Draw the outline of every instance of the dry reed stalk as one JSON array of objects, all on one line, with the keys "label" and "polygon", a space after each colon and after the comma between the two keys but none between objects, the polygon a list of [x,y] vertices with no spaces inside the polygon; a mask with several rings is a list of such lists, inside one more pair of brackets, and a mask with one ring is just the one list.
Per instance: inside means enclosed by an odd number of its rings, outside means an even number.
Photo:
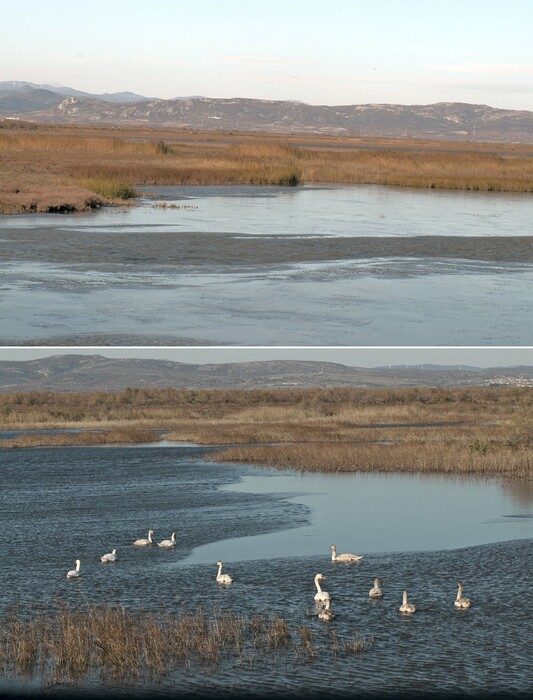
[{"label": "dry reed stalk", "polygon": [[156,680],[175,670],[177,664],[219,664],[225,659],[252,662],[257,655],[291,651],[297,660],[308,662],[317,658],[318,648],[338,656],[341,645],[345,654],[360,651],[355,645],[367,642],[356,639],[341,640],[332,632],[317,643],[309,626],[296,626],[293,632],[287,620],[276,615],[247,618],[230,610],[216,610],[209,618],[202,609],[176,614],[165,611],[133,611],[105,605],[89,605],[79,609],[59,603],[54,611],[29,616],[18,609],[12,610],[0,624],[0,667],[4,675],[34,679],[38,677],[45,683],[78,683],[90,673],[98,672],[102,679],[114,679],[126,682],[147,676]]},{"label": "dry reed stalk", "polygon": [[345,654],[356,654],[361,652],[367,650],[374,640],[372,639],[361,638],[358,632],[356,630],[350,639],[342,641],[343,650]]}]

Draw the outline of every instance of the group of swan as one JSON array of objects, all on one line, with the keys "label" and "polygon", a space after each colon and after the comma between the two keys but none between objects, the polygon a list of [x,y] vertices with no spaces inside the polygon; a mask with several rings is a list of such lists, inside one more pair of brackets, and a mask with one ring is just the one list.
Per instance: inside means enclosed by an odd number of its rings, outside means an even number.
[{"label": "group of swan", "polygon": [[[321,588],[320,582],[327,578],[322,572],[315,575],[314,581],[317,591],[314,597],[317,607],[321,609],[318,615],[319,619],[326,620],[332,620],[335,616],[331,609],[331,597],[329,593]],[[337,555],[335,544],[330,546],[333,562],[353,562],[361,560],[364,556],[349,553]],[[463,589],[463,584],[459,580],[457,596],[453,606],[458,609],[468,609],[471,605],[471,600],[463,597],[462,593]],[[374,579],[374,585],[369,591],[369,597],[376,599],[383,598],[382,579],[378,577]],[[403,591],[403,603],[399,608],[400,612],[406,614],[414,614],[417,606],[407,601],[407,591]]]},{"label": "group of swan", "polygon": [[[314,597],[317,607],[321,608],[318,614],[319,619],[330,620],[336,616],[331,609],[331,597],[329,592],[322,590],[320,582],[327,579],[323,573],[319,573],[313,578],[317,591]],[[361,560],[363,556],[348,553],[337,555],[336,546],[331,544],[332,562],[353,562]],[[468,609],[471,605],[471,600],[462,596],[463,583],[459,580],[457,597],[454,602],[454,607],[458,609]],[[218,584],[231,585],[234,579],[227,574],[222,573],[223,562],[217,560],[218,572],[215,579]],[[374,581],[374,585],[369,591],[369,598],[383,598],[382,579],[378,576]],[[411,614],[416,613],[416,606],[407,601],[407,591],[403,591],[403,602],[399,609],[400,613]],[[147,538],[138,539],[133,542],[133,546],[148,546],[153,544],[152,535],[156,533],[149,529]],[[173,532],[170,539],[162,540],[157,546],[164,548],[170,548],[176,546],[176,533]],[[118,561],[117,549],[113,549],[111,553],[104,554],[101,558],[102,563]],[[81,561],[76,559],[76,568],[67,572],[67,578],[79,578]]]},{"label": "group of swan", "polygon": [[[148,537],[138,539],[133,542],[133,546],[149,546],[153,544],[152,535],[154,535],[156,531],[150,529],[148,532]],[[113,549],[112,552],[104,554],[100,557],[101,563],[109,563],[118,561],[117,549]],[[173,532],[170,539],[165,539],[158,543],[158,546],[164,548],[170,548],[175,547],[177,541],[175,532]],[[67,578],[78,578],[81,576],[80,571],[81,562],[78,558],[76,561],[76,568],[67,572]]]},{"label": "group of swan", "polygon": [[[148,532],[148,537],[135,540],[133,543],[134,546],[149,546],[153,544],[152,535],[155,534],[155,531],[150,529]],[[159,547],[166,548],[170,548],[176,546],[177,541],[175,532],[172,532],[171,539],[167,539],[160,541],[162,542],[157,543]]]}]

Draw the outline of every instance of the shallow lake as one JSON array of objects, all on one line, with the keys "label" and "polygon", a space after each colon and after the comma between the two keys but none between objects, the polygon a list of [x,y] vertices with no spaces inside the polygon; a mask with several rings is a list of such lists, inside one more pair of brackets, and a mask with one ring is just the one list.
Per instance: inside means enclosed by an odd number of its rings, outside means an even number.
[{"label": "shallow lake", "polygon": [[[75,604],[107,602],[135,609],[164,607],[177,612],[198,607],[230,609],[248,615],[278,613],[293,623],[308,625],[319,640],[327,624],[345,639],[355,631],[373,642],[363,654],[288,664],[282,656],[272,655],[237,668],[233,660],[215,672],[199,667],[173,673],[150,690],[157,692],[274,692],[329,693],[527,692],[533,690],[531,649],[533,494],[530,485],[410,475],[307,475],[205,461],[205,446],[54,448],[0,451],[3,486],[0,495],[1,559],[0,610],[14,603],[47,605],[58,599]],[[332,623],[319,622],[314,611],[314,574],[323,571],[337,617]],[[145,535],[153,527],[156,541],[177,533],[176,549],[133,548],[132,540]],[[355,551],[365,557],[353,565],[332,564],[328,548],[333,541],[341,551]],[[465,593],[475,601],[470,611],[458,612],[452,606],[458,579],[465,581]],[[215,561],[220,558],[235,581],[230,588],[217,587]],[[405,588],[418,609],[414,618],[403,618],[397,611]],[[375,576],[382,577],[386,597],[381,601],[370,601],[367,593]],[[111,565],[100,564],[98,556],[117,547],[120,561]],[[68,581],[64,574],[80,557],[82,578]]]},{"label": "shallow lake", "polygon": [[73,215],[0,216],[0,316],[2,344],[117,345],[174,345],[210,344],[271,345],[530,345],[533,341],[528,305],[533,279],[533,199],[532,195],[404,189],[375,186],[280,188],[254,187],[146,187],[138,206]]}]

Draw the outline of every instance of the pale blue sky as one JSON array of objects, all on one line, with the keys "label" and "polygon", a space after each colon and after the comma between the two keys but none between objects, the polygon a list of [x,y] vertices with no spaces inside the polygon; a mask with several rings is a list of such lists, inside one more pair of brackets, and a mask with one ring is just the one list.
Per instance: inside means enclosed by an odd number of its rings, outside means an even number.
[{"label": "pale blue sky", "polygon": [[464,101],[514,109],[533,109],[533,54],[530,48],[533,23],[533,1],[524,0],[289,0],[109,0],[0,0],[0,80],[23,80],[66,85],[91,92],[129,91],[165,98],[188,95],[300,100],[314,104],[390,103],[423,104],[441,101]]},{"label": "pale blue sky", "polygon": [[178,348],[152,347],[148,348],[110,348],[106,347],[84,348],[63,348],[43,347],[39,348],[0,348],[0,361],[25,361],[54,355],[75,354],[96,354],[116,358],[148,358],[196,364],[210,363],[244,362],[271,360],[307,360],[335,362],[350,366],[374,367],[390,364],[418,364],[422,363],[443,364],[461,364],[482,367],[524,365],[533,366],[533,348],[479,348],[475,347],[385,348],[250,348],[228,347],[208,348],[210,347]]}]

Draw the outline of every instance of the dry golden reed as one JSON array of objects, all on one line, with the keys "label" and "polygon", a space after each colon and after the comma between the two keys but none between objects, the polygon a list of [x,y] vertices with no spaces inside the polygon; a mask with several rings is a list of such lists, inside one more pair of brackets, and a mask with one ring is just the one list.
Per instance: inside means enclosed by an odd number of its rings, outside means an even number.
[{"label": "dry golden reed", "polygon": [[[226,660],[232,662],[263,657],[268,654],[283,653],[287,661],[312,660],[320,653],[339,654],[339,646],[345,654],[354,653],[351,640],[336,640],[336,648],[331,645],[327,630],[321,625],[317,636],[307,627],[298,627],[277,615],[248,617],[230,610],[215,610],[209,615],[202,609],[172,613],[166,610],[156,611],[134,610],[108,605],[87,605],[79,609],[61,603],[50,612],[36,612],[14,608],[0,622],[0,670],[4,677],[37,679],[44,683],[75,683],[96,672],[104,680],[112,679],[124,681],[147,678],[160,679],[184,665],[199,664],[217,665]],[[363,651],[370,645],[361,639],[357,651]]]},{"label": "dry golden reed", "polygon": [[[31,211],[58,211],[58,197],[65,211],[121,201],[120,196],[103,194],[101,199],[88,197],[88,189],[80,184],[94,182],[119,183],[133,193],[136,185],[176,185],[243,184],[295,186],[302,183],[376,184],[431,188],[528,192],[533,192],[533,160],[527,146],[515,147],[491,144],[454,144],[420,141],[400,141],[311,135],[279,137],[262,134],[241,134],[189,132],[178,129],[123,128],[25,124],[14,130],[0,124],[0,153],[3,167],[0,176],[0,212]],[[305,141],[305,145],[297,145],[298,140]]]},{"label": "dry golden reed", "polygon": [[521,387],[480,388],[319,389],[236,390],[132,389],[116,392],[58,393],[53,392],[0,394],[0,419],[6,429],[78,428],[81,432],[56,434],[26,434],[0,441],[2,447],[16,447],[140,443],[158,440],[163,432],[166,439],[210,445],[228,445],[227,449],[213,452],[210,459],[308,471],[335,472],[369,471],[470,474],[532,480],[533,420],[532,416],[533,390]]}]

